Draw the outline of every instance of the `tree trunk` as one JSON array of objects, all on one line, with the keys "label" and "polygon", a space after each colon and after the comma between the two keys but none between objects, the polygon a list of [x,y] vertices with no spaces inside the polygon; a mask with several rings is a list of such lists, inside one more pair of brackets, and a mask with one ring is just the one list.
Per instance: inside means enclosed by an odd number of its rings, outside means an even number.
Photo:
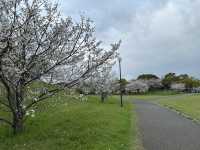
[{"label": "tree trunk", "polygon": [[20,81],[20,86],[19,86],[17,91],[15,91],[15,96],[16,110],[14,114],[13,115],[13,130],[14,134],[17,134],[22,132],[24,128],[24,123],[23,125],[24,120],[25,112],[24,112],[22,104],[23,104],[24,95],[23,90],[23,86],[22,86]]},{"label": "tree trunk", "polygon": [[104,103],[104,96],[105,95],[101,94],[101,102]]},{"label": "tree trunk", "polygon": [[13,123],[13,133],[16,134],[21,133],[23,131],[24,127],[24,125],[23,127],[25,113],[22,106],[23,96],[21,91],[19,92],[15,92],[14,95],[11,95],[11,98],[14,98],[11,100],[15,102],[13,103],[14,105],[13,120],[12,125]]},{"label": "tree trunk", "polygon": [[23,116],[22,112],[19,112],[13,116],[13,133],[16,134],[21,133],[24,129],[23,120]]},{"label": "tree trunk", "polygon": [[101,93],[101,102],[104,103],[106,98],[106,94],[105,93]]},{"label": "tree trunk", "polygon": [[0,79],[3,84],[5,87],[7,93],[6,97],[8,102],[8,107],[10,108],[12,117],[12,123],[11,123],[14,135],[22,132],[24,128],[24,123],[25,109],[24,111],[23,107],[24,93],[24,87],[23,80],[20,81],[18,86],[17,87],[13,87],[13,85],[8,83],[7,80],[1,77]]}]

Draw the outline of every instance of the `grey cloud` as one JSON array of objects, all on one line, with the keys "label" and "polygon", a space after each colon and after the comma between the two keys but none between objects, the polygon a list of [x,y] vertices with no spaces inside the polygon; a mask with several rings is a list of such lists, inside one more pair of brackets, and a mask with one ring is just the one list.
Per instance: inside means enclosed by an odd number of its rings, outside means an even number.
[{"label": "grey cloud", "polygon": [[124,76],[131,78],[135,77],[141,73],[155,73],[162,75],[168,72],[189,73],[197,77],[200,77],[199,71],[198,71],[200,60],[200,55],[199,51],[200,45],[200,15],[199,11],[200,5],[200,1],[196,0],[142,0],[138,1],[130,0],[114,0],[110,1],[106,0],[97,1],[91,0],[67,0],[69,1],[60,0],[62,11],[66,16],[70,15],[77,17],[80,12],[85,12],[85,14],[94,20],[97,29],[96,34],[99,39],[105,41],[105,45],[121,39],[123,40],[122,46],[120,50],[123,60],[123,64]]}]

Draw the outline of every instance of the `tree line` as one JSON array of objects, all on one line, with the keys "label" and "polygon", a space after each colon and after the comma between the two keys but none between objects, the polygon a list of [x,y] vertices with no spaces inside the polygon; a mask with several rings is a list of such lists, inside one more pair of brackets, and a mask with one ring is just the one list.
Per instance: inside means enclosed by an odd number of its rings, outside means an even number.
[{"label": "tree line", "polygon": [[[141,89],[147,89],[143,91],[147,91],[164,90],[173,90],[185,92],[191,92],[195,89],[200,87],[200,80],[193,77],[187,74],[181,74],[179,75],[175,73],[169,73],[161,77],[156,76],[158,75],[150,74],[143,74],[138,76],[137,79],[128,80],[124,79],[123,83],[124,85],[124,87],[128,88],[125,90],[132,91],[129,89],[136,89],[136,93],[137,91],[137,87],[139,91]],[[146,83],[146,87],[145,85]]]}]

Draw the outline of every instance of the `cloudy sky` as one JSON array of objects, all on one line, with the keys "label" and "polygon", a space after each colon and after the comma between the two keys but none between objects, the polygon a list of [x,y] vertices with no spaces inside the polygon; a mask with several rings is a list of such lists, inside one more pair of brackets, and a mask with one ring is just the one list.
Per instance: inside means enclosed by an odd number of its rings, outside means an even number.
[{"label": "cloudy sky", "polygon": [[162,76],[168,72],[187,73],[200,78],[200,15],[199,11],[200,7],[200,0],[59,0],[61,11],[64,15],[76,18],[81,14],[84,14],[89,17],[94,21],[96,28],[96,35],[98,39],[104,41],[104,45],[108,45],[111,43],[122,39],[122,43],[120,51],[123,61],[123,75],[128,78],[134,78],[143,73],[153,73]]}]

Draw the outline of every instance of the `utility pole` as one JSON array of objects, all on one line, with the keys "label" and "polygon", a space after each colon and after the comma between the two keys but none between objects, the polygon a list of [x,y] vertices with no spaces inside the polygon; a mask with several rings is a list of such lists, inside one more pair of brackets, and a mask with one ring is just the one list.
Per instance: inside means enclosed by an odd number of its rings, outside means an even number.
[{"label": "utility pole", "polygon": [[122,61],[121,57],[118,57],[119,66],[120,80],[120,97],[121,107],[123,107],[123,99],[122,86],[122,79],[121,66],[121,61]]}]

